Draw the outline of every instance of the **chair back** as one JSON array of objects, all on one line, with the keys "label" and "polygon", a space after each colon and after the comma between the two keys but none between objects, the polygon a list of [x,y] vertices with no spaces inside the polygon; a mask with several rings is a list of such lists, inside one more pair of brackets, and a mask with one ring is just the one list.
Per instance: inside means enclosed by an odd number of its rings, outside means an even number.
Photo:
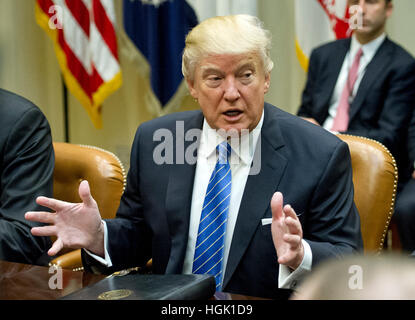
[{"label": "chair back", "polygon": [[96,147],[66,143],[53,142],[55,153],[54,188],[54,198],[65,201],[77,203],[81,201],[78,191],[79,185],[82,180],[88,180],[92,196],[96,201],[103,219],[107,219],[114,218],[120,202],[126,183],[126,177],[124,168],[117,156],[110,152]]},{"label": "chair back", "polygon": [[336,135],[348,144],[351,155],[353,173],[354,193],[354,200],[360,215],[362,236],[365,252],[380,252],[383,248],[384,243],[390,221],[393,213],[397,186],[398,172],[395,159],[386,147],[377,141],[363,137],[343,134]]},{"label": "chair back", "polygon": [[[86,180],[89,182],[91,193],[97,203],[102,219],[110,219],[115,217],[126,183],[126,176],[124,168],[119,158],[112,153],[106,150],[92,146],[80,145],[67,143],[53,142],[55,154],[54,187],[54,198],[65,201],[74,203],[81,202],[78,191],[80,182]],[[59,256],[53,259],[50,264],[60,266],[65,269],[71,269],[77,271],[83,270],[81,255],[81,249],[76,250],[64,249],[59,254]],[[52,237],[52,241],[56,241],[56,237]]]}]

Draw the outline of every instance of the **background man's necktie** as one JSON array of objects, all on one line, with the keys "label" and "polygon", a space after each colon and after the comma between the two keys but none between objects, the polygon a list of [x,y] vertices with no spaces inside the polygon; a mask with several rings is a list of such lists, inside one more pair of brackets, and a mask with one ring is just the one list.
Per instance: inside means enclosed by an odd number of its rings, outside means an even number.
[{"label": "background man's necktie", "polygon": [[207,189],[201,215],[195,251],[192,274],[210,274],[215,276],[216,284],[216,290],[220,291],[222,287],[223,272],[222,267],[225,238],[226,225],[229,208],[230,197],[231,193],[231,172],[229,162],[229,157],[231,150],[229,145],[226,141],[217,146],[219,157],[210,179]]},{"label": "background man's necktie", "polygon": [[361,57],[363,54],[362,48],[360,48],[355,57],[352,65],[349,72],[347,80],[342,93],[337,111],[332,127],[332,131],[342,132],[347,131],[349,122],[349,111],[350,107],[349,102],[350,104],[349,98],[352,96],[355,83],[358,77],[358,73],[360,61]]}]

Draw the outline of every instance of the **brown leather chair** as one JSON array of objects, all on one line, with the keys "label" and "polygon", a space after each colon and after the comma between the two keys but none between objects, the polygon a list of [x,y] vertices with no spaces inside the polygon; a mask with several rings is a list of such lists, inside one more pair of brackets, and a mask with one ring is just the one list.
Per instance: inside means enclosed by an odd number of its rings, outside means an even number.
[{"label": "brown leather chair", "polygon": [[[96,201],[103,219],[110,219],[115,217],[126,182],[126,176],[124,168],[120,160],[113,153],[96,147],[90,146],[54,142],[55,158],[54,185],[54,198],[65,201],[77,203],[81,201],[78,192],[79,185],[82,180],[86,180],[89,182],[92,195]],[[81,270],[82,266],[80,250],[73,250],[57,257],[51,263],[66,269]]]},{"label": "brown leather chair", "polygon": [[361,218],[361,226],[364,248],[364,252],[379,252],[383,249],[386,236],[388,232],[388,227],[393,213],[396,193],[398,174],[396,163],[394,158],[387,148],[377,141],[363,137],[343,134],[338,134],[338,137],[347,143],[350,149],[353,171],[353,178],[355,194],[354,199]]}]

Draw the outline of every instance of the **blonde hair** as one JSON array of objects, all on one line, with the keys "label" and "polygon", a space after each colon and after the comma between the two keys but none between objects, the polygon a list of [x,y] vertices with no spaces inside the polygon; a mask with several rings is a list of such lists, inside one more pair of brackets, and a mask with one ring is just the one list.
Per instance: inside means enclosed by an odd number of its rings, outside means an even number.
[{"label": "blonde hair", "polygon": [[186,79],[193,81],[195,68],[196,64],[206,56],[220,54],[231,54],[258,53],[262,61],[265,73],[270,73],[273,67],[273,63],[270,57],[271,41],[271,37],[270,32],[264,29],[260,20],[256,17],[248,15],[232,15],[228,16],[219,16],[208,19],[202,22],[193,29],[186,37],[185,46],[182,62],[182,73]]},{"label": "blonde hair", "polygon": [[318,265],[304,280],[296,289],[291,299],[296,300],[399,300],[415,299],[415,279],[414,275],[415,265],[415,258],[406,255],[394,253],[383,253],[379,255],[367,254],[352,255],[339,259],[330,259]]}]

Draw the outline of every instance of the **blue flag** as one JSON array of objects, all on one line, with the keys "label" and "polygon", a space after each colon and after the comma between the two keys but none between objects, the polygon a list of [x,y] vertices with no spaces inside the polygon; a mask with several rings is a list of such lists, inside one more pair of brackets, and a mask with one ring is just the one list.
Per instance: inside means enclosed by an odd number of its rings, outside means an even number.
[{"label": "blue flag", "polygon": [[192,7],[184,0],[124,0],[124,27],[127,34],[140,52],[145,56],[151,68],[151,86],[161,105],[165,106],[173,96],[178,88],[183,79],[181,68],[182,55],[185,41],[185,37],[190,30],[198,23],[196,15]]}]

